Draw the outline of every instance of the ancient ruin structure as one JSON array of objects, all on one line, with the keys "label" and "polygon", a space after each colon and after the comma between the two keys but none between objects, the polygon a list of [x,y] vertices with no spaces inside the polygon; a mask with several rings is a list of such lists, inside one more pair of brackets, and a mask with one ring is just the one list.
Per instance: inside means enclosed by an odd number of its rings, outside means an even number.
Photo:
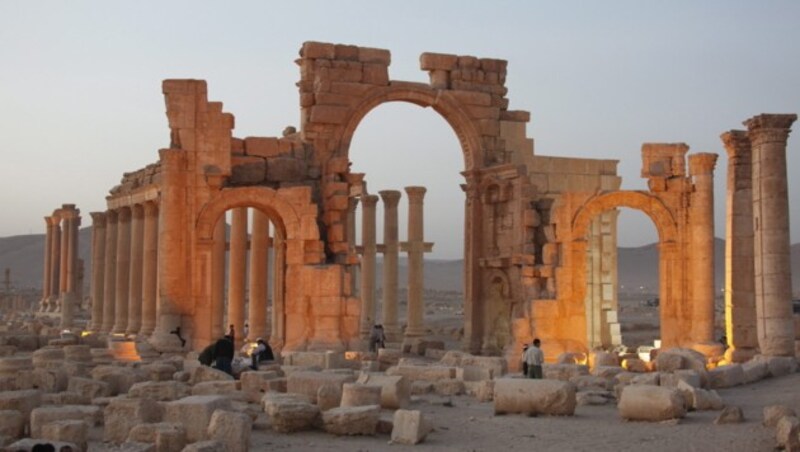
[{"label": "ancient ruin structure", "polygon": [[[300,130],[288,127],[281,137],[233,137],[234,119],[218,102],[209,102],[204,80],[167,80],[162,84],[171,139],[156,163],[126,175],[107,197],[108,211],[93,214],[93,329],[103,332],[144,335],[160,351],[181,349],[176,327],[196,350],[226,332],[225,317],[238,333],[248,320],[252,336],[270,336],[273,346],[286,350],[338,350],[358,348],[373,323],[383,323],[390,341],[412,340],[425,334],[421,294],[422,254],[431,248],[424,240],[422,218],[423,187],[406,187],[410,207],[408,240],[401,242],[397,232],[400,191],[367,192],[367,175],[350,172],[349,146],[362,118],[382,103],[400,101],[434,109],[454,129],[462,149],[465,202],[464,251],[464,349],[473,353],[504,354],[515,364],[523,344],[542,337],[547,356],[619,344],[616,261],[616,209],[635,208],[650,216],[659,234],[662,346],[685,346],[711,354],[720,351],[714,336],[713,175],[718,155],[709,153],[688,154],[688,145],[649,143],[642,146],[642,176],[648,180],[648,191],[621,191],[615,161],[538,156],[526,131],[530,113],[508,109],[505,60],[427,53],[420,55],[420,68],[431,76],[428,84],[389,79],[390,52],[386,50],[307,41],[300,50]],[[748,132],[731,132],[722,137],[731,158],[729,173],[729,271],[746,275],[727,278],[728,334],[736,356],[750,354],[757,346],[768,355],[794,354],[788,266],[788,220],[785,181],[785,143],[794,115],[762,115],[747,121]],[[408,318],[405,328],[397,321],[397,260],[400,252],[408,253],[410,269]],[[384,244],[375,243],[375,216],[379,199],[384,207]],[[375,299],[376,254],[383,253],[383,300]],[[362,244],[355,243],[356,207],[361,204]],[[50,310],[54,302],[49,295],[43,303]],[[375,318],[379,301],[383,318]],[[229,279],[225,282],[226,249]],[[231,217],[228,236],[226,214]]]},{"label": "ancient ruin structure", "polygon": [[80,210],[73,204],[63,204],[61,208],[54,210],[52,215],[45,217],[46,231],[44,254],[43,291],[40,307],[41,312],[53,312],[60,313],[62,327],[67,328],[73,327],[74,315],[83,297],[83,280],[82,275],[83,261],[78,257],[79,241],[79,230],[81,222]]}]

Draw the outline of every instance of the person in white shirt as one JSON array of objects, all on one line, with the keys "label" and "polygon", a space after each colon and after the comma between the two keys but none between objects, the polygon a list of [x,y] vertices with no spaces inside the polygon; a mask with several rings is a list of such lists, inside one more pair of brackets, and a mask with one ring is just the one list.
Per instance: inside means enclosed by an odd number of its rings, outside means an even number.
[{"label": "person in white shirt", "polygon": [[527,374],[528,378],[537,379],[542,379],[543,377],[542,366],[544,362],[544,355],[540,347],[541,342],[537,337],[533,342],[532,346],[527,348],[523,356],[523,360],[527,365]]}]

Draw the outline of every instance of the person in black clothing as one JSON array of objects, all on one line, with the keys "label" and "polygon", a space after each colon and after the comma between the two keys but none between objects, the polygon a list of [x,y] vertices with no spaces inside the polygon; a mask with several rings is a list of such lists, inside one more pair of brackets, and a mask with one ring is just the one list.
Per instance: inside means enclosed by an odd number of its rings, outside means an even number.
[{"label": "person in black clothing", "polygon": [[214,354],[216,361],[216,368],[229,374],[232,374],[232,368],[231,366],[234,355],[234,346],[230,336],[226,335],[215,343],[214,350]]},{"label": "person in black clothing", "polygon": [[203,365],[207,366],[211,366],[215,359],[215,355],[214,354],[216,343],[211,343],[202,351],[198,357],[199,362]]},{"label": "person in black clothing", "polygon": [[235,344],[235,329],[233,324],[230,324],[229,327],[229,331],[228,335],[232,343]]},{"label": "person in black clothing", "polygon": [[252,362],[251,368],[258,371],[258,363],[268,361],[273,361],[274,359],[273,351],[267,342],[260,338],[257,341],[257,347],[253,351],[251,356]]},{"label": "person in black clothing", "polygon": [[181,342],[182,344],[182,349],[185,345],[186,341],[182,336],[181,331],[181,327],[179,326],[174,329],[176,330],[171,331],[170,334],[175,334]]}]

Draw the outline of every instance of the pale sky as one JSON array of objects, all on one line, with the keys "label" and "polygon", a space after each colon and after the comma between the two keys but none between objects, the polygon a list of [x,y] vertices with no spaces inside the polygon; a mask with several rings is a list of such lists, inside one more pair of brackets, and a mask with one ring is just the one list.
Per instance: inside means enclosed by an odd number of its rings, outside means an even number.
[{"label": "pale sky", "polygon": [[[89,225],[88,211],[105,210],[105,195],[123,174],[157,160],[157,149],[168,146],[169,136],[160,86],[164,78],[200,78],[208,81],[210,97],[236,116],[235,136],[275,136],[299,119],[297,51],[304,41],[311,40],[385,48],[392,50],[391,80],[427,81],[427,74],[419,70],[419,53],[431,51],[507,59],[510,108],[532,112],[527,134],[535,139],[537,155],[617,159],[624,188],[642,189],[640,147],[643,142],[687,142],[693,151],[720,153],[716,174],[716,235],[724,238],[726,157],[718,136],[755,114],[800,112],[800,1],[609,1],[605,2],[465,1],[220,2],[192,1],[141,2],[0,0],[0,155],[2,159],[0,236],[44,232],[43,217],[64,202],[77,203]],[[436,243],[433,258],[461,258],[463,234],[462,154],[451,128],[434,112],[406,104],[383,105],[368,115],[355,133],[351,155],[354,171],[367,172],[370,191],[414,185],[426,185],[426,239]],[[789,139],[788,158],[792,242],[800,241],[800,182],[792,176],[800,167],[800,131]],[[643,214],[624,211],[619,224],[621,246],[635,246],[655,241],[655,229]]]}]

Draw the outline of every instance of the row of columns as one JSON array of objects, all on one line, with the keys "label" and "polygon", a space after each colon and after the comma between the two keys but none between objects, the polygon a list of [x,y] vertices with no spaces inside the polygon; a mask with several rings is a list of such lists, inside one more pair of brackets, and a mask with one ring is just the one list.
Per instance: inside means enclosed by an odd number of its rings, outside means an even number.
[{"label": "row of columns", "polygon": [[[377,252],[383,252],[383,266],[382,281],[383,285],[382,322],[387,339],[391,342],[397,342],[401,340],[397,303],[399,251],[408,252],[408,283],[407,326],[403,338],[408,339],[425,335],[424,319],[424,253],[432,250],[432,244],[424,241],[423,199],[426,192],[426,187],[409,186],[405,188],[409,200],[408,223],[408,242],[398,242],[398,205],[402,192],[394,190],[379,191],[384,206],[383,245],[376,244],[376,205],[379,199],[377,195],[362,194],[361,201],[363,208],[362,216],[361,275],[360,289],[361,305],[360,333],[363,338],[367,338],[372,327],[376,322],[375,260]],[[355,218],[354,214],[349,216],[352,225]],[[348,229],[354,233],[354,226]],[[355,202],[350,209],[355,210]]]},{"label": "row of columns", "polygon": [[92,247],[93,268],[92,273],[92,314],[91,329],[105,333],[149,336],[156,327],[158,247],[158,207],[153,201],[103,212],[93,212]]},{"label": "row of columns", "polygon": [[788,196],[786,158],[786,146],[791,127],[797,118],[795,114],[763,114],[744,121],[747,131],[733,130],[721,136],[729,158],[728,166],[725,293],[727,336],[730,347],[726,355],[730,361],[740,362],[749,359],[759,349],[762,354],[774,356],[794,356],[796,333],[794,329],[792,304]]},{"label": "row of columns", "polygon": [[40,312],[61,312],[61,328],[71,328],[74,323],[74,312],[76,303],[80,302],[82,290],[79,275],[81,262],[78,256],[79,250],[78,243],[80,222],[81,224],[80,210],[76,208],[74,204],[63,204],[61,208],[54,211],[52,215],[44,218],[46,223],[46,232],[44,252],[43,292],[40,308]]}]

